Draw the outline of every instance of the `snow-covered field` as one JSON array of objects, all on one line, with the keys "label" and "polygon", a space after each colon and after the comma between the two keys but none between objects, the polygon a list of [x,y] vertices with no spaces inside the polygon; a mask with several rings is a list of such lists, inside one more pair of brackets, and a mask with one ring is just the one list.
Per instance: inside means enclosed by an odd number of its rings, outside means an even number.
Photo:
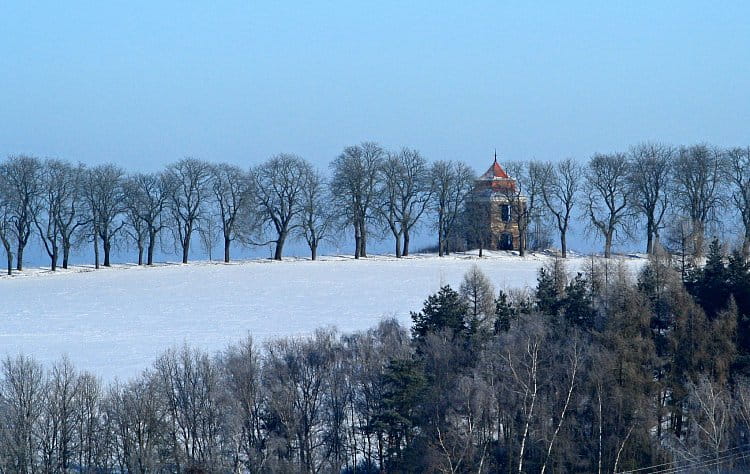
[{"label": "snow-covered field", "polygon": [[[147,368],[160,353],[171,346],[187,343],[212,352],[220,350],[250,333],[257,341],[278,336],[305,335],[322,326],[334,326],[343,332],[370,328],[384,317],[394,316],[407,326],[410,322],[409,312],[419,310],[425,298],[445,283],[457,288],[465,272],[476,263],[497,288],[514,288],[535,285],[537,269],[552,258],[542,254],[520,257],[499,251],[481,259],[469,254],[441,258],[423,255],[401,259],[384,256],[358,260],[347,257],[324,257],[320,261],[290,260],[280,262],[252,260],[229,264],[200,262],[186,265],[166,264],[153,267],[121,266],[94,271],[89,267],[76,267],[68,271],[54,273],[34,268],[12,278],[0,277],[0,355],[22,353],[31,355],[48,365],[66,353],[79,369],[89,370],[105,379],[128,378]],[[587,258],[569,258],[568,268],[571,272],[580,267]],[[636,269],[644,261],[635,257],[625,262]]]}]

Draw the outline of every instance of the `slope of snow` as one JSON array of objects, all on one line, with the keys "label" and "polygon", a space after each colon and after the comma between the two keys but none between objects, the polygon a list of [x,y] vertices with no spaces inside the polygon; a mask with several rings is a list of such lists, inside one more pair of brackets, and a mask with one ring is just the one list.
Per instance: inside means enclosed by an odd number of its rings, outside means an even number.
[{"label": "slope of snow", "polygon": [[[383,256],[357,260],[347,257],[327,257],[319,261],[297,260],[282,261],[252,260],[230,264],[196,263],[185,265],[161,265],[153,267],[121,266],[94,271],[84,266],[54,274],[40,270],[30,270],[17,277],[0,278],[0,355],[22,353],[32,355],[47,365],[66,353],[79,369],[86,369],[107,379],[130,377],[147,368],[160,353],[171,346],[187,343],[212,352],[222,349],[248,334],[261,341],[270,337],[303,335],[325,326],[334,326],[343,332],[370,328],[384,317],[394,316],[406,325],[410,324],[409,312],[419,310],[425,298],[446,283],[457,289],[464,274],[472,264],[477,264],[497,288],[514,288],[535,285],[537,269],[551,258],[540,253],[523,258],[499,251],[481,260],[469,254],[447,257],[421,256],[398,259]],[[573,272],[582,265],[586,257],[569,258],[568,269]],[[642,259],[625,259],[627,265],[635,268],[644,263]]]}]

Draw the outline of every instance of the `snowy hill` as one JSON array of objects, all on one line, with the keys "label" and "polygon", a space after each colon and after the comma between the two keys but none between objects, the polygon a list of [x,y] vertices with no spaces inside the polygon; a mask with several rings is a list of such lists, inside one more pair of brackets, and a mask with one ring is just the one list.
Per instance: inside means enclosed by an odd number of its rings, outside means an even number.
[{"label": "snowy hill", "polygon": [[[278,336],[305,335],[323,326],[334,326],[343,332],[370,328],[384,317],[395,316],[404,324],[410,324],[409,312],[419,310],[425,298],[446,283],[457,288],[465,272],[476,262],[498,288],[518,288],[535,284],[537,269],[552,258],[541,253],[522,258],[505,252],[491,252],[484,259],[466,253],[442,258],[423,254],[402,259],[380,256],[359,260],[348,257],[325,257],[318,261],[300,260],[275,261],[251,260],[229,264],[200,262],[186,265],[163,264],[154,267],[120,266],[94,271],[88,267],[75,267],[65,272],[52,273],[40,270],[27,270],[20,276],[0,278],[0,355],[21,353],[30,354],[47,365],[66,353],[79,369],[87,369],[107,379],[129,377],[148,367],[164,349],[186,342],[212,352],[222,349],[249,333],[257,340]],[[568,271],[576,271],[589,257],[568,258]],[[644,263],[643,258],[626,258],[626,264],[635,269]]]}]

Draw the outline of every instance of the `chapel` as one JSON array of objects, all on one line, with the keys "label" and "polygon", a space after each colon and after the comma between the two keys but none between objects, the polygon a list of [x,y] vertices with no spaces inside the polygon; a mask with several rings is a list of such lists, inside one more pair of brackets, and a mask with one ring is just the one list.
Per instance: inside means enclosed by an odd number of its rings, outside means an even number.
[{"label": "chapel", "polygon": [[519,230],[519,225],[525,217],[526,198],[521,192],[515,179],[507,174],[497,160],[496,152],[494,161],[487,171],[478,178],[475,182],[474,188],[467,203],[467,210],[474,222],[469,225],[475,229],[468,240],[471,246],[480,247],[490,250],[519,250],[523,242]]}]

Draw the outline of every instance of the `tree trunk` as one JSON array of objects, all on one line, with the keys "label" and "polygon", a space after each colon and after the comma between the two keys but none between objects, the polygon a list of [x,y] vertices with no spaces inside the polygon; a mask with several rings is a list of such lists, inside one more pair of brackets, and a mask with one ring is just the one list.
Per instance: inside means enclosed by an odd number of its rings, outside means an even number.
[{"label": "tree trunk", "polygon": [[311,250],[311,260],[315,261],[317,258],[317,249],[318,245],[319,244],[315,243],[310,246]]},{"label": "tree trunk", "polygon": [[564,260],[567,256],[567,246],[566,235],[566,231],[561,231],[560,237],[561,241],[561,247],[562,257]]},{"label": "tree trunk", "polygon": [[648,255],[652,255],[654,250],[653,241],[654,229],[654,225],[652,219],[648,217],[647,224],[647,248],[646,250]]},{"label": "tree trunk", "polygon": [[99,255],[98,238],[98,234],[95,232],[93,241],[95,258],[95,269],[99,269]]},{"label": "tree trunk", "polygon": [[396,258],[401,258],[402,254],[401,247],[401,236],[396,233],[394,233],[395,241],[395,252]]},{"label": "tree trunk", "polygon": [[608,230],[605,235],[605,246],[604,257],[608,259],[611,258],[611,254],[612,240],[613,236],[611,230]]},{"label": "tree trunk", "polygon": [[742,254],[746,262],[750,257],[750,228],[746,230],[746,231],[742,247]]},{"label": "tree trunk", "polygon": [[283,252],[283,247],[285,242],[286,236],[286,234],[287,233],[283,232],[279,234],[278,239],[276,243],[274,255],[274,260],[278,260],[278,261],[282,260]]},{"label": "tree trunk", "polygon": [[444,254],[444,233],[443,229],[444,225],[444,218],[441,210],[438,217],[438,256],[443,258]]},{"label": "tree trunk", "polygon": [[111,246],[111,242],[109,238],[105,239],[103,237],[102,241],[103,243],[104,257],[104,261],[103,265],[106,267],[110,267],[111,265],[110,258]]},{"label": "tree trunk", "polygon": [[142,244],[139,244],[138,247],[138,264],[139,266],[143,265],[143,261],[144,247]]},{"label": "tree trunk", "polygon": [[16,270],[18,271],[22,271],[23,269],[23,254],[25,245],[23,243],[19,242],[17,247],[16,262]]},{"label": "tree trunk", "polygon": [[224,262],[229,264],[230,260],[230,249],[231,241],[232,240],[227,237],[225,237],[224,242]]},{"label": "tree trunk", "polygon": [[360,224],[361,227],[360,232],[360,257],[366,258],[367,256],[366,245],[366,224],[364,220],[362,220]]},{"label": "tree trunk", "polygon": [[182,263],[187,265],[188,261],[190,241],[188,237],[183,243],[182,248],[183,246],[182,259]]},{"label": "tree trunk", "polygon": [[58,249],[56,245],[53,246],[52,255],[50,256],[51,260],[51,271],[55,272],[57,268],[58,254]]},{"label": "tree trunk", "polygon": [[361,240],[359,223],[355,221],[354,225],[355,231],[355,252],[354,256],[356,260],[360,258],[361,244]]},{"label": "tree trunk", "polygon": [[9,247],[6,247],[7,267],[7,273],[8,275],[12,275],[13,265],[13,257]]},{"label": "tree trunk", "polygon": [[409,251],[410,237],[408,229],[405,229],[403,235],[403,256],[407,256],[409,255]]},{"label": "tree trunk", "polygon": [[703,227],[703,223],[699,221],[695,221],[693,224],[693,246],[694,244],[693,253],[694,257],[696,260],[701,258],[703,255],[704,231]]},{"label": "tree trunk", "polygon": [[152,264],[153,266],[153,259],[156,240],[156,232],[151,231],[149,237],[149,241],[147,253],[147,265],[151,266]]},{"label": "tree trunk", "polygon": [[65,240],[63,242],[63,261],[62,266],[63,270],[68,268],[70,249],[70,243]]}]

